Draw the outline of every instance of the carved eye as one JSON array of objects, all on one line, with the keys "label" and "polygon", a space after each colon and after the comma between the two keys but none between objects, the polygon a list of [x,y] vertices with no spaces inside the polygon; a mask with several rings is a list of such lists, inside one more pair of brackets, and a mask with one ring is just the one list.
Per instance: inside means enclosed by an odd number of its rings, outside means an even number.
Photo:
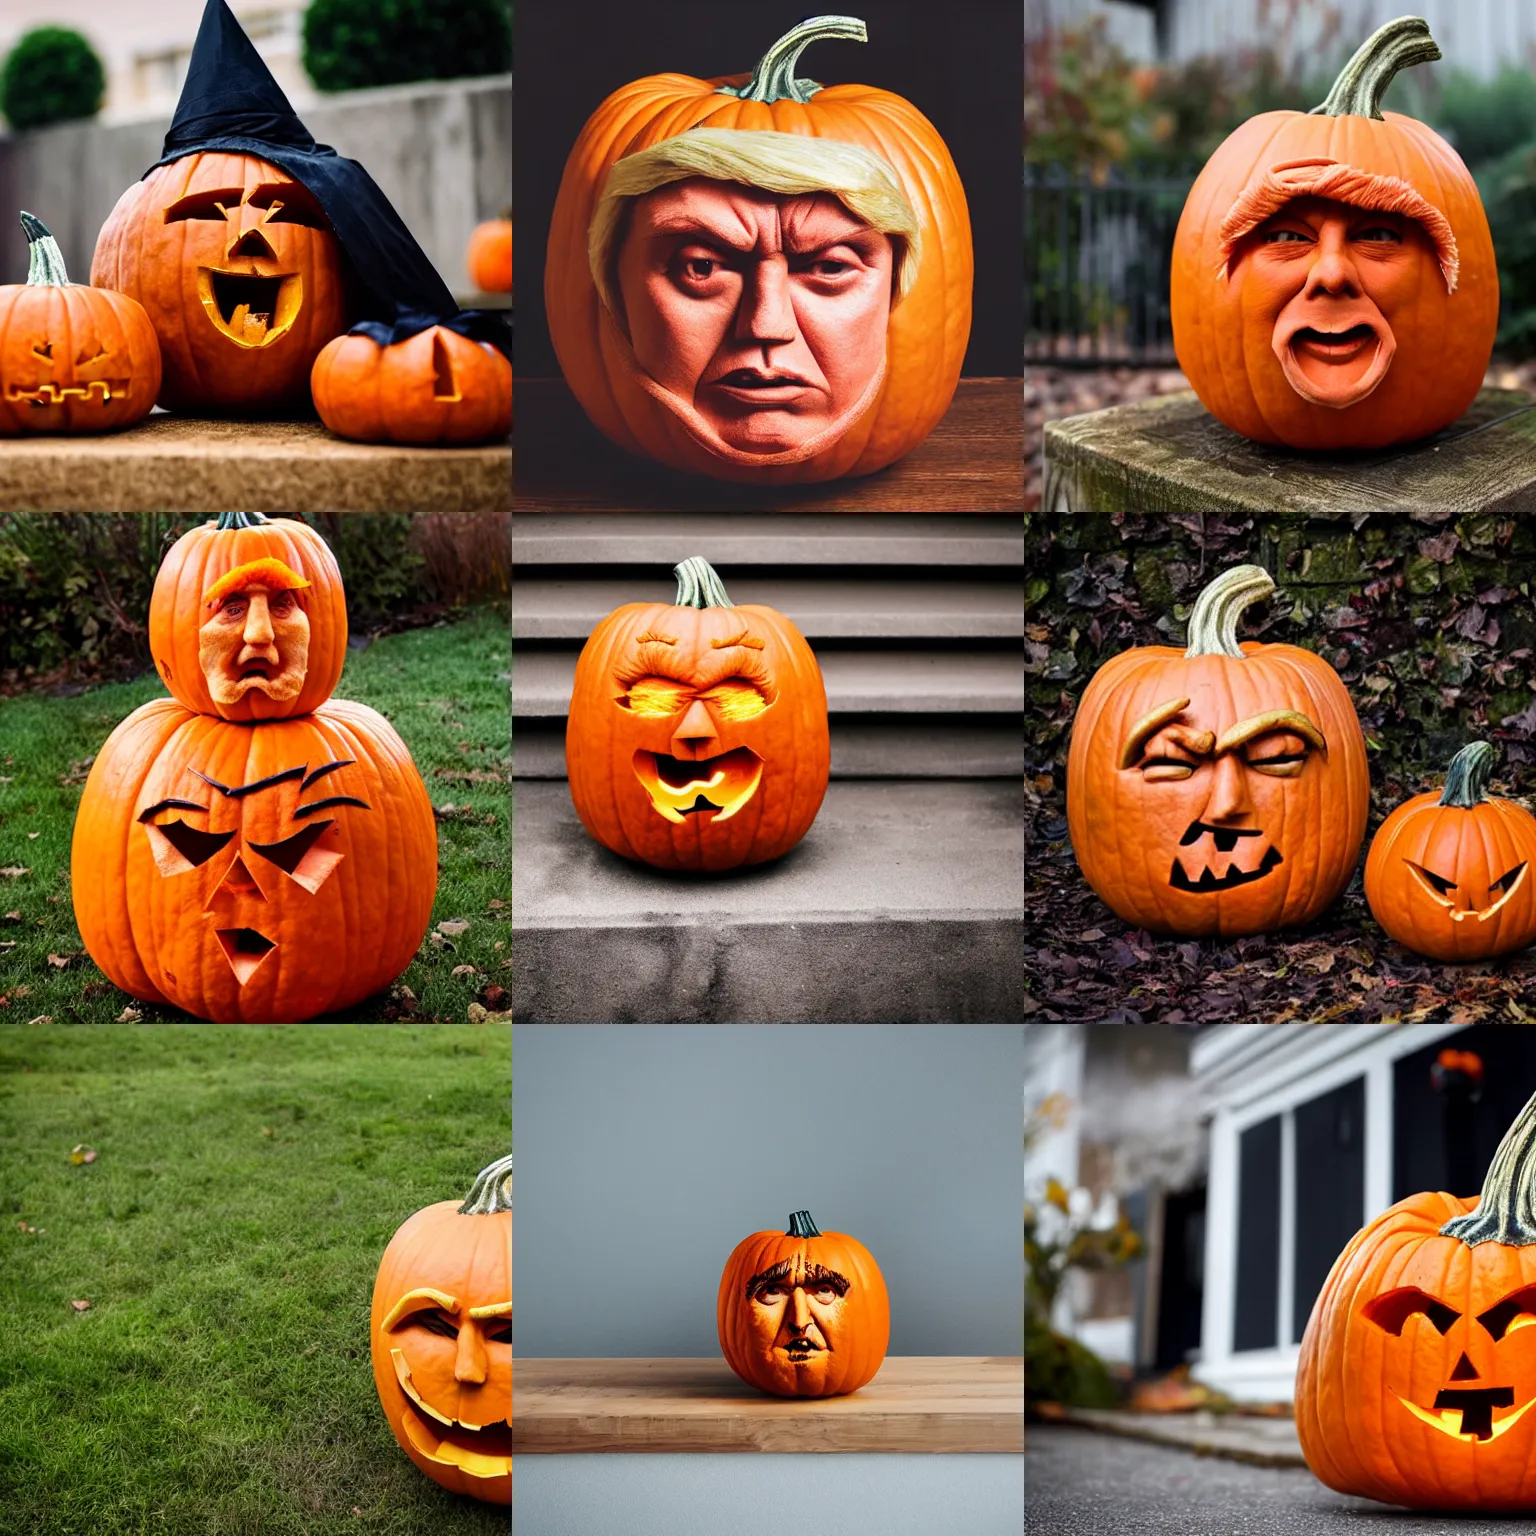
[{"label": "carved eye", "polygon": [[1502,1340],[1506,1335],[1536,1324],[1536,1288],[1529,1287],[1508,1297],[1480,1315],[1478,1321],[1496,1342]]},{"label": "carved eye", "polygon": [[249,205],[258,209],[274,209],[265,222],[271,224],[295,224],[328,231],[330,226],[317,200],[300,183],[269,183],[256,187],[247,200]]},{"label": "carved eye", "polygon": [[1393,1335],[1400,1336],[1403,1328],[1411,1316],[1422,1313],[1443,1337],[1461,1315],[1444,1303],[1415,1287],[1406,1287],[1372,1298],[1363,1309],[1366,1318]]},{"label": "carved eye", "polygon": [[510,1318],[493,1318],[487,1320],[484,1326],[485,1339],[490,1342],[511,1344],[512,1338],[512,1324]]},{"label": "carved eye", "polygon": [[168,876],[187,872],[206,863],[234,838],[235,832],[213,833],[202,831],[178,819],[165,825],[145,824],[150,835],[157,864],[162,874]]},{"label": "carved eye", "polygon": [[749,719],[761,714],[768,706],[768,700],[757,686],[743,678],[733,677],[722,681],[701,696],[714,705],[722,719],[730,721]]},{"label": "carved eye", "polygon": [[320,840],[335,824],[332,819],[311,824],[292,836],[273,844],[250,844],[251,850],[281,869],[312,894],[317,892],[344,856],[339,851],[317,847]]},{"label": "carved eye", "polygon": [[1410,860],[1405,860],[1415,871],[1442,896],[1447,895],[1457,888],[1455,883]]},{"label": "carved eye", "polygon": [[1244,748],[1244,760],[1247,766],[1268,776],[1294,777],[1301,772],[1309,753],[1309,745],[1302,737],[1288,731],[1267,734],[1250,742]]},{"label": "carved eye", "polygon": [[1523,862],[1509,870],[1490,885],[1490,892],[1506,891],[1512,888],[1527,865]]},{"label": "carved eye", "polygon": [[643,677],[630,684],[625,694],[616,700],[620,706],[642,716],[656,718],[671,716],[683,708],[690,696],[690,689],[675,680],[657,677]]},{"label": "carved eye", "polygon": [[1146,758],[1140,766],[1144,779],[1148,782],[1170,781],[1186,779],[1193,774],[1196,765],[1191,761],[1168,755],[1161,755]]},{"label": "carved eye", "polygon": [[207,220],[225,222],[228,216],[228,209],[239,207],[243,196],[243,188],[235,187],[195,192],[183,197],[166,208],[163,220],[167,223],[189,220]]},{"label": "carved eye", "polygon": [[414,1323],[432,1333],[445,1338],[456,1339],[459,1331],[457,1323],[446,1313],[439,1309],[433,1308],[416,1313],[412,1319]]},{"label": "carved eye", "polygon": [[108,357],[107,349],[98,347],[93,352],[89,346],[82,348],[75,361],[77,367],[87,366]]}]

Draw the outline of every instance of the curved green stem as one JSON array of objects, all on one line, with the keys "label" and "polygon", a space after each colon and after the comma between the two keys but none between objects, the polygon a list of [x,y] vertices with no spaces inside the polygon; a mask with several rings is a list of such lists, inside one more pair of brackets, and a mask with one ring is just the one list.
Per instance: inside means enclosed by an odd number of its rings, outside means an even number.
[{"label": "curved green stem", "polygon": [[218,514],[217,529],[222,531],[262,525],[268,521],[266,516],[258,512],[234,512],[226,511]]},{"label": "curved green stem", "polygon": [[512,1184],[513,1156],[509,1155],[492,1163],[480,1172],[463,1204],[459,1208],[459,1215],[493,1214],[512,1211]]},{"label": "curved green stem", "polygon": [[1471,1246],[1487,1241],[1514,1247],[1536,1245],[1536,1095],[1532,1096],[1502,1139],[1485,1178],[1481,1199],[1474,1211],[1451,1219],[1439,1229],[1441,1234],[1459,1239]]},{"label": "curved green stem", "polygon": [[678,583],[677,593],[674,606],[700,609],[733,607],[719,576],[708,562],[700,557],[689,557],[673,569]]},{"label": "curved green stem", "polygon": [[1442,55],[1430,34],[1427,22],[1421,17],[1403,16],[1384,24],[1364,42],[1342,69],[1324,102],[1310,111],[1315,115],[1366,117],[1381,120],[1381,99],[1396,74],[1404,68],[1441,59]]},{"label": "curved green stem", "polygon": [[1199,594],[1189,620],[1186,659],[1215,654],[1243,660],[1243,654],[1237,639],[1237,626],[1242,613],[1250,606],[1266,597],[1275,590],[1274,580],[1262,567],[1250,564],[1231,568],[1216,578]]},{"label": "curved green stem", "polygon": [[26,281],[28,285],[69,286],[69,281],[62,253],[55,239],[43,223],[32,214],[22,211],[19,218],[29,243],[29,273]]},{"label": "curved green stem", "polygon": [[791,1214],[787,1235],[803,1238],[819,1237],[821,1234],[808,1211],[798,1211]]},{"label": "curved green stem", "polygon": [[811,42],[834,39],[867,42],[867,31],[864,21],[854,17],[827,15],[808,18],[776,41],[759,61],[749,80],[741,87],[720,85],[715,92],[754,101],[769,102],[784,99],[805,103],[822,88],[816,81],[795,78],[799,56]]},{"label": "curved green stem", "polygon": [[1486,789],[1496,752],[1490,743],[1479,741],[1469,744],[1458,751],[1448,769],[1440,805],[1471,809],[1486,800]]}]

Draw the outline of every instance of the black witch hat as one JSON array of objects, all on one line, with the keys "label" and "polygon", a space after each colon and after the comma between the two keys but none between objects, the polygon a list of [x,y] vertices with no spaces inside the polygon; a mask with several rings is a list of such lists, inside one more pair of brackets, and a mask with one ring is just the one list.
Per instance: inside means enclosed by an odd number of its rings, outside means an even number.
[{"label": "black witch hat", "polygon": [[317,197],[355,276],[355,308],[361,317],[352,328],[385,346],[439,324],[475,340],[491,342],[510,356],[510,328],[498,313],[462,310],[386,196],[360,164],[317,142],[296,113],[224,0],[207,0],[182,93],[159,160],[149,171],[202,150],[250,153],[280,167]]}]

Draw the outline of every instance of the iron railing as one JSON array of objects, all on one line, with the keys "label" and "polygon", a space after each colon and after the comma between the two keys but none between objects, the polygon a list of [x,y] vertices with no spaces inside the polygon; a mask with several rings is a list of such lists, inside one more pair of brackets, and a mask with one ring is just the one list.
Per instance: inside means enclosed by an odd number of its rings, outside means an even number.
[{"label": "iron railing", "polygon": [[1143,177],[1114,172],[1102,183],[1069,173],[1059,166],[1024,166],[1025,287],[1025,361],[1088,365],[1175,366],[1169,303],[1169,274],[1174,232],[1194,175]]}]

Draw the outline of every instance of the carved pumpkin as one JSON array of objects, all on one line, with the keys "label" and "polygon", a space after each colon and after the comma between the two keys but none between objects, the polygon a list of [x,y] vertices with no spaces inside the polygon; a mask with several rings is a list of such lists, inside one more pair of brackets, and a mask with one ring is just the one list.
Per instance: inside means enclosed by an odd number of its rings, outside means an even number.
[{"label": "carved pumpkin", "polygon": [[1495,751],[1490,744],[1477,741],[1458,751],[1450,766],[1442,793],[1418,795],[1394,809],[1378,830],[1366,860],[1365,891],[1373,916],[1392,937],[1420,954],[1449,962],[1487,958],[1522,948],[1536,938],[1536,882],[1529,867],[1536,858],[1536,818],[1512,801],[1488,797],[1485,792]]},{"label": "carved pumpkin", "polygon": [[797,844],[813,822],[828,787],[829,739],[824,685],[812,650],[787,617],[764,605],[733,606],[713,568],[693,557],[675,568],[679,586],[675,604],[636,603],[623,606],[597,625],[578,658],[566,740],[566,760],[572,800],[591,836],[615,853],[662,868],[717,871],[777,858]]},{"label": "carved pumpkin", "polygon": [[144,418],[154,405],[161,378],[160,350],[148,317],[139,304],[121,294],[69,282],[58,244],[41,222],[25,211],[20,218],[29,242],[30,268],[26,284],[0,286],[0,332],[4,337],[3,361],[0,365],[0,435],[19,435],[43,432],[89,433],[124,428]]},{"label": "carved pumpkin", "polygon": [[332,700],[311,714],[250,725],[192,712],[173,699],[157,699],[139,708],[116,728],[95,759],[83,792],[73,835],[72,888],[76,919],[86,950],[111,981],[138,998],[171,1004],[210,1021],[290,1022],[344,1009],[385,987],[409,964],[428,926],[437,872],[435,823],[429,798],[403,742],[383,716],[361,704]]},{"label": "carved pumpkin", "polygon": [[717,1297],[717,1334],[726,1361],[741,1379],[767,1393],[789,1397],[827,1397],[852,1393],[871,1381],[881,1366],[889,1343],[890,1317],[886,1287],[877,1263],[864,1245],[844,1233],[820,1233],[808,1211],[791,1215],[788,1232],[756,1232],[737,1245],[726,1262]]},{"label": "carved pumpkin", "polygon": [[1498,323],[1498,278],[1489,227],[1472,177],[1453,149],[1424,123],[1379,109],[1382,95],[1398,69],[1441,57],[1424,20],[1405,16],[1380,28],[1346,65],[1325,102],[1311,113],[1263,112],[1234,131],[1211,157],[1188,195],[1175,238],[1171,283],[1173,335],[1178,361],[1206,408],[1231,429],[1257,441],[1306,449],[1378,448],[1426,436],[1460,417],[1481,387]]},{"label": "carved pumpkin", "polygon": [[1400,1201],[1357,1233],[1336,1261],[1312,1310],[1302,1343],[1295,1396],[1296,1423],[1302,1449],[1312,1472],[1335,1490],[1416,1508],[1536,1512],[1536,1288],[1536,1102],[1532,1097],[1500,1143],[1478,1200],[1425,1192]]},{"label": "carved pumpkin", "polygon": [[[226,513],[185,533],[168,551],[156,576],[150,604],[150,648],[160,676],[174,697],[191,710],[237,721],[267,720],[308,713],[329,698],[341,675],[347,650],[348,624],[342,579],[333,555],[321,536],[304,522],[288,518],[266,519],[262,514]],[[288,623],[279,618],[259,632],[245,622],[245,610],[236,613],[240,591],[264,585],[290,594]],[[222,655],[210,643],[231,618],[240,621]],[[254,613],[257,624],[270,612]],[[249,645],[234,645],[236,634]]]},{"label": "carved pumpkin", "polygon": [[315,407],[327,427],[339,436],[362,442],[391,442],[418,445],[480,442],[506,436],[512,423],[512,366],[495,346],[470,340],[447,328],[435,326],[383,348],[366,334],[349,334],[329,342],[314,363],[311,386]]},{"label": "carved pumpkin", "polygon": [[91,282],[129,295],[145,307],[159,341],[165,371],[159,403],[172,411],[254,413],[308,404],[310,370],[322,347],[347,327],[347,303],[341,251],[320,204],[305,187],[276,166],[247,153],[198,152],[156,168],[122,195],[97,239]]},{"label": "carved pumpkin", "polygon": [[509,217],[484,221],[473,232],[467,251],[467,266],[472,281],[481,292],[512,294],[513,290],[513,220]]},{"label": "carved pumpkin", "polygon": [[1228,569],[1201,593],[1189,618],[1187,650],[1161,646],[1134,648],[1114,657],[1095,672],[1077,708],[1068,758],[1068,821],[1075,857],[1093,890],[1125,921],[1150,930],[1193,937],[1242,935],[1308,922],[1342,893],[1355,867],[1366,825],[1369,792],[1365,740],[1347,690],[1327,662],[1304,648],[1236,640],[1242,610],[1275,590],[1267,571],[1252,565]]},{"label": "carved pumpkin", "polygon": [[382,1257],[373,1292],[369,1333],[373,1373],[384,1414],[399,1445],[426,1475],[445,1488],[495,1504],[511,1503],[512,1159],[510,1155],[483,1169],[465,1201],[446,1200],[417,1211],[398,1229]]},{"label": "carved pumpkin", "polygon": [[[817,39],[865,39],[864,24],[853,17],[820,16],[800,24],[770,48],[752,74],[704,80],[674,73],[645,77],[613,92],[590,117],[568,159],[550,227],[544,294],[551,337],[568,384],[594,423],[619,446],[676,468],[732,480],[774,483],[818,481],[878,471],[924,440],[949,407],[971,328],[972,251],[966,199],[949,152],[934,127],[905,98],[865,85],[822,86],[794,76],[800,52]],[[817,352],[829,379],[816,381],[811,361],[785,370],[776,357],[787,348],[778,338],[759,347],[761,378],[699,378],[699,390],[718,385],[731,396],[718,405],[724,415],[781,414],[788,418],[827,411],[826,423],[815,432],[747,447],[725,440],[695,396],[639,364],[634,320],[615,296],[606,258],[588,251],[602,224],[604,194],[616,167],[665,143],[682,150],[709,141],[709,156],[728,159],[735,132],[743,132],[742,148],[811,139],[851,148],[846,165],[818,182],[823,201],[854,212],[852,185],[863,174],[894,178],[889,193],[916,221],[898,262],[899,279],[886,287],[883,370],[863,380],[835,410],[823,398],[847,341],[840,334]],[[671,185],[694,188],[743,183],[745,173],[720,169]],[[760,184],[786,196],[807,188],[784,182],[780,171]],[[830,252],[847,280],[859,262],[841,247]],[[709,262],[728,278],[734,259],[717,250]],[[613,232],[617,248],[625,226],[623,218]]]}]

